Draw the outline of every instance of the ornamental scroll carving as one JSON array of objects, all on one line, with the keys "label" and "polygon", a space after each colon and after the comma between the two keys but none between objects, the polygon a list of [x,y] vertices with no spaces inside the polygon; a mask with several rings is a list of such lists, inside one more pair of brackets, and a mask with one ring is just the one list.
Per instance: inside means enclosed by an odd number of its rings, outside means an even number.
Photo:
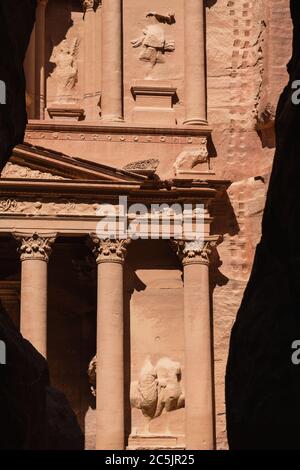
[{"label": "ornamental scroll carving", "polygon": [[54,216],[60,215],[71,216],[97,216],[100,204],[94,201],[84,203],[71,200],[67,200],[61,199],[60,201],[56,202],[42,200],[18,200],[2,198],[0,201],[0,214],[14,215],[19,214],[32,216],[36,215],[45,216],[53,215]]},{"label": "ornamental scroll carving", "polygon": [[56,234],[42,235],[36,233],[29,235],[14,233],[13,235],[19,244],[18,251],[21,261],[30,260],[28,259],[42,260],[48,263],[51,252],[53,243],[54,243],[56,238]]},{"label": "ornamental scroll carving", "polygon": [[151,11],[146,14],[147,27],[143,31],[143,35],[131,41],[132,46],[135,48],[143,47],[139,57],[139,60],[150,63],[153,68],[156,64],[165,62],[165,53],[175,51],[175,41],[167,38],[163,24],[172,25],[175,21],[175,13],[170,13],[166,15]]},{"label": "ornamental scroll carving", "polygon": [[164,412],[170,412],[184,407],[185,400],[181,382],[181,366],[179,362],[176,362],[167,357],[162,358],[157,361],[156,365],[153,365],[149,356],[145,361],[139,376],[138,380],[131,383],[130,398],[132,407],[136,408],[141,410],[144,416],[151,420],[157,418]]},{"label": "ornamental scroll carving", "polygon": [[38,179],[51,180],[49,179],[58,180],[62,180],[66,178],[46,172],[42,172],[38,170],[34,170],[28,167],[15,164],[8,162],[2,171],[1,178],[11,178],[34,179]]}]

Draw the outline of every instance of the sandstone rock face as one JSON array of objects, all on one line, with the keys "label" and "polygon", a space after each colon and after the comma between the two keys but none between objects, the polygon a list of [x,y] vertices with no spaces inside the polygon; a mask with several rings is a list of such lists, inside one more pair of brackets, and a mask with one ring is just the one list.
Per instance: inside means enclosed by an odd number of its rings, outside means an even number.
[{"label": "sandstone rock face", "polygon": [[[113,202],[119,194],[117,180],[123,186],[126,178],[150,177],[148,182],[166,185],[166,194],[172,195],[170,181],[189,186],[195,179],[213,185],[225,178],[232,183],[227,191],[222,190],[208,208],[213,220],[210,233],[214,237],[223,236],[210,267],[210,292],[200,293],[193,311],[200,312],[204,304],[206,319],[212,316],[213,340],[213,358],[214,380],[207,380],[213,389],[215,406],[207,428],[216,427],[216,442],[209,438],[209,445],[220,449],[227,448],[224,380],[230,332],[251,271],[255,249],[261,235],[261,224],[275,148],[274,115],[279,95],[288,80],[286,67],[291,51],[291,26],[289,0],[205,0],[206,52],[204,45],[203,11],[193,9],[202,3],[197,0],[108,0],[104,1],[50,0],[39,2],[36,26],[25,59],[29,118],[24,145],[16,149],[0,180],[18,177],[28,186],[35,185],[35,192],[24,196],[23,186],[16,195],[17,182],[0,199],[0,231],[2,236],[0,255],[0,291],[11,315],[18,325],[20,289],[27,282],[10,235],[17,228],[35,232],[36,247],[44,243],[39,231],[60,233],[53,244],[48,269],[48,294],[45,263],[35,263],[26,285],[38,294],[28,305],[25,325],[32,341],[38,336],[47,355],[52,385],[66,394],[85,436],[85,448],[98,447],[103,429],[96,430],[96,421],[114,422],[118,443],[135,449],[149,446],[149,432],[153,448],[182,448],[185,444],[185,426],[190,392],[186,378],[193,375],[184,365],[190,340],[184,334],[185,303],[182,259],[177,257],[167,240],[142,240],[130,245],[125,263],[124,304],[124,333],[125,394],[122,379],[113,387],[120,395],[115,405],[107,395],[101,410],[90,391],[87,373],[89,363],[96,353],[97,298],[97,267],[85,240],[95,229],[98,204],[103,203],[103,191],[93,188],[84,197],[77,180],[107,179]],[[151,420],[130,403],[130,385],[138,381],[148,355],[154,367],[165,356],[181,366],[182,376],[180,383],[187,406],[154,416]],[[50,408],[50,431],[47,444],[54,448],[78,448],[82,440],[72,414],[66,411],[64,399],[56,393],[47,398]],[[116,370],[113,356],[117,348],[98,356],[108,372]],[[39,302],[38,315],[30,315],[37,299],[44,300],[48,295],[48,328],[45,336],[45,302]],[[118,286],[118,299],[122,294],[121,283],[112,282],[98,298],[109,304],[110,288]],[[121,429],[124,424],[111,418],[114,411],[120,419],[125,396],[125,434]],[[192,67],[194,60],[202,61],[206,53],[207,68]],[[193,409],[210,409],[198,403],[195,395]],[[150,388],[159,396],[150,376]],[[57,190],[48,192],[48,181]],[[204,328],[200,328],[205,340],[209,337]],[[199,401],[207,394],[198,391]],[[43,276],[36,274],[42,264]],[[28,240],[19,237],[25,248]],[[206,302],[210,296],[211,309]],[[62,442],[55,442],[55,434]],[[92,386],[95,378],[92,368]]]},{"label": "sandstone rock face", "polygon": [[34,23],[35,17],[36,0],[23,0],[16,2],[1,2],[0,9],[0,79],[5,83],[6,87],[5,97],[6,104],[0,104],[0,168],[2,169],[9,157],[14,146],[23,142],[25,127],[27,121],[25,99],[25,79],[23,69],[23,63],[32,28]]},{"label": "sandstone rock face", "polygon": [[299,396],[300,389],[299,368],[292,363],[292,342],[299,339],[300,331],[299,306],[299,252],[297,238],[299,215],[298,177],[300,169],[299,164],[300,138],[299,139],[300,108],[292,102],[292,82],[300,78],[300,50],[299,46],[300,22],[300,7],[297,1],[291,1],[291,8],[294,25],[294,50],[293,57],[289,65],[290,81],[280,98],[276,118],[277,147],[263,221],[263,231],[261,241],[257,248],[253,269],[237,318],[232,331],[226,381],[227,419],[229,445],[233,449],[276,449],[299,448],[297,433],[300,415]]}]

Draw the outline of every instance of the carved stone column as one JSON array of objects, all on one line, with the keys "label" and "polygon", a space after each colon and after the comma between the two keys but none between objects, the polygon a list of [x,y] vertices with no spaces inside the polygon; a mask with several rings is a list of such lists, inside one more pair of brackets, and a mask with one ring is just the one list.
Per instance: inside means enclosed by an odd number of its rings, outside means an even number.
[{"label": "carved stone column", "polygon": [[184,0],[185,10],[185,107],[186,111],[185,124],[195,125],[200,125],[207,124],[206,84],[206,57],[205,34],[205,9],[203,0]]},{"label": "carved stone column", "polygon": [[122,0],[102,0],[102,80],[101,101],[102,119],[105,121],[118,121],[123,120],[123,102],[122,50]]},{"label": "carved stone column", "polygon": [[97,346],[96,403],[96,450],[124,450],[124,363],[123,340],[124,333],[123,322],[123,268],[129,240],[100,240],[97,236],[92,234],[91,239],[98,267],[98,297],[97,320]]},{"label": "carved stone column", "polygon": [[38,90],[37,99],[35,107],[38,114],[36,117],[42,119],[45,117],[46,96],[45,67],[45,16],[46,8],[48,0],[38,0],[37,8],[36,13],[36,24],[35,28],[36,32],[36,42],[37,46],[36,53],[37,54],[36,61],[37,65],[36,72],[36,81]]},{"label": "carved stone column", "polygon": [[26,81],[26,91],[28,96],[29,102],[27,106],[28,110],[28,115],[30,119],[35,119],[35,109],[36,89],[35,91],[36,80],[35,76],[36,72],[36,38],[35,25],[34,27],[31,36],[25,59],[24,66]]},{"label": "carved stone column", "polygon": [[56,238],[56,234],[45,234],[41,235],[36,233],[31,234],[13,233],[19,244],[18,251],[20,255],[21,265],[21,302],[20,325],[20,330],[23,336],[46,358],[47,353],[47,265],[51,252],[51,248]]},{"label": "carved stone column", "polygon": [[198,242],[182,242],[176,242],[177,253],[182,260],[184,271],[184,324],[185,346],[185,366],[184,371],[185,393],[186,450],[214,450],[214,421],[213,398],[212,359],[212,340],[210,310],[209,279],[209,265],[210,241],[203,245]]},{"label": "carved stone column", "polygon": [[96,52],[99,48],[99,38],[96,38],[96,14],[95,10],[97,5],[95,0],[82,0],[84,15],[84,25],[85,47],[85,60],[84,64],[85,72],[84,99],[84,107],[86,119],[88,121],[99,119],[99,108],[97,108],[97,97],[96,93],[95,72],[95,65],[97,65],[96,58]]}]

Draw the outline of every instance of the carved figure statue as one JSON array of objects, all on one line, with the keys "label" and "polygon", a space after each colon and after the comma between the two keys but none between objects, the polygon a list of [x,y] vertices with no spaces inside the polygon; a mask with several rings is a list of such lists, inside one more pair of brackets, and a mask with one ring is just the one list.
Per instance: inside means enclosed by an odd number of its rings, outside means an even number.
[{"label": "carved figure statue", "polygon": [[155,366],[152,363],[149,356],[145,361],[137,381],[132,382],[130,394],[131,406],[141,410],[144,415],[151,420],[159,416],[164,412],[170,412],[184,407],[184,395],[181,384],[181,368],[180,364],[166,357],[159,360]]},{"label": "carved figure statue", "polygon": [[191,171],[195,166],[199,164],[208,162],[207,138],[202,138],[199,146],[195,147],[188,147],[183,150],[178,156],[173,166],[175,174],[176,176],[182,171],[186,170]]},{"label": "carved figure statue", "polygon": [[143,47],[139,58],[141,61],[150,62],[153,67],[158,63],[162,63],[165,61],[164,56],[165,52],[171,52],[175,50],[175,41],[167,39],[162,23],[173,24],[175,21],[175,14],[162,15],[151,11],[146,15],[147,25],[142,34],[144,35],[130,42],[134,48]]},{"label": "carved figure statue", "polygon": [[57,82],[57,92],[58,102],[63,102],[73,89],[78,81],[78,68],[77,59],[79,42],[77,37],[72,39],[65,39],[57,46],[53,48],[53,52],[49,61],[56,65],[53,75]]}]

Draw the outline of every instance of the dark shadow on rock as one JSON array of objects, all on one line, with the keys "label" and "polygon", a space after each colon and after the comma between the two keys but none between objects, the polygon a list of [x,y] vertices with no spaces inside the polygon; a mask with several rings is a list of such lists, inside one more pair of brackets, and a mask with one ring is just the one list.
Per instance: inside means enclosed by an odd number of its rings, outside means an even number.
[{"label": "dark shadow on rock", "polygon": [[230,449],[300,449],[299,433],[300,411],[300,366],[292,365],[292,342],[300,338],[300,246],[299,242],[300,210],[299,184],[300,172],[300,106],[293,104],[291,83],[300,78],[300,3],[296,0],[291,0],[291,9],[294,26],[294,39],[293,56],[289,64],[290,81],[280,98],[276,116],[276,134],[277,146],[263,221],[263,230],[261,242],[257,248],[252,273],[232,331],[226,378],[227,428]]},{"label": "dark shadow on rock", "polygon": [[0,104],[0,172],[10,156],[14,146],[23,142],[26,123],[27,123],[25,96],[25,78],[23,68],[23,64],[26,51],[35,19],[36,0],[20,0],[13,6],[11,1],[0,1],[0,79],[6,84],[6,104]]},{"label": "dark shadow on rock", "polygon": [[33,347],[30,343],[22,338],[0,303],[0,338],[6,345],[6,365],[0,365],[0,449],[44,449],[46,444],[46,399],[45,390],[49,382],[47,365],[45,360]]},{"label": "dark shadow on rock", "polygon": [[78,424],[76,416],[71,407],[68,401],[63,393],[51,387],[47,387],[46,395],[47,411],[47,449],[56,450],[84,450],[84,436]]},{"label": "dark shadow on rock", "polygon": [[35,349],[31,344],[22,337],[5,311],[0,300],[0,339],[6,346],[6,364],[0,364],[0,450],[29,450],[84,449],[84,439],[73,411],[62,393],[50,387],[47,362]]}]

